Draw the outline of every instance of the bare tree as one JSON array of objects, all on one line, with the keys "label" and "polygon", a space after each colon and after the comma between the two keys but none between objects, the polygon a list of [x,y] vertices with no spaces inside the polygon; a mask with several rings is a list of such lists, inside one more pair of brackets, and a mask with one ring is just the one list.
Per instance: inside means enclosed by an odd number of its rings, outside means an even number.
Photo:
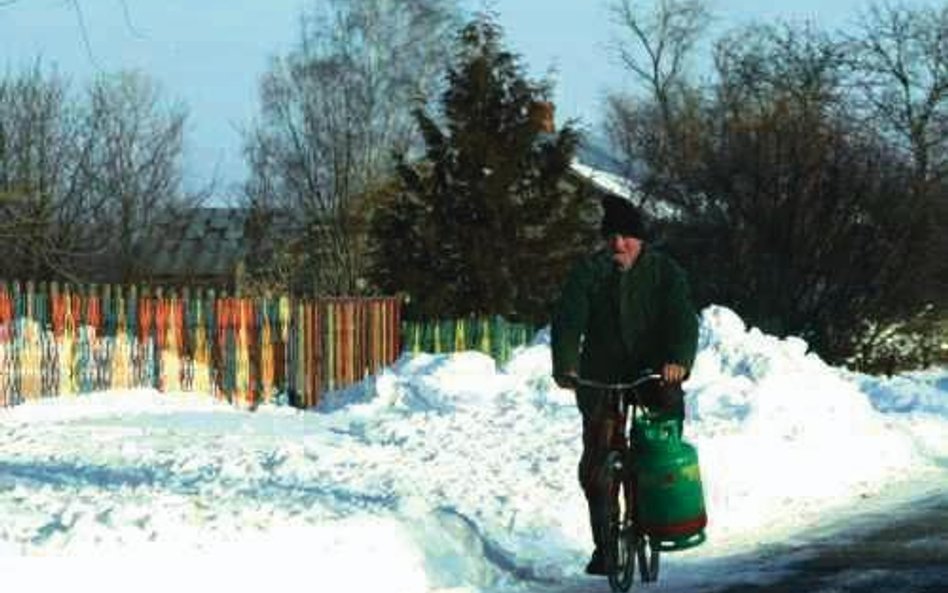
[{"label": "bare tree", "polygon": [[275,59],[261,83],[261,118],[246,138],[246,154],[252,172],[246,188],[246,199],[254,213],[280,211],[303,223],[300,268],[296,287],[330,293],[349,293],[361,291],[365,268],[359,197],[385,181],[393,170],[392,152],[405,150],[413,140],[411,109],[433,91],[446,51],[455,9],[449,0],[373,0],[357,3],[332,0],[302,18],[299,43],[286,57]]},{"label": "bare tree", "polygon": [[829,34],[810,24],[755,25],[730,32],[714,45],[715,77],[703,89],[683,76],[663,78],[657,51],[660,27],[630,26],[641,49],[638,67],[631,70],[650,92],[643,96],[617,94],[610,97],[607,127],[615,143],[639,166],[637,182],[648,198],[676,199],[681,218],[660,224],[667,244],[695,274],[694,284],[699,302],[728,303],[753,323],[776,333],[804,335],[819,353],[840,362],[853,352],[863,320],[878,328],[917,317],[918,311],[941,311],[924,319],[944,319],[943,297],[948,281],[946,235],[946,132],[948,9],[909,9],[902,6],[876,5],[863,17],[861,31],[850,35]]},{"label": "bare tree", "polygon": [[710,21],[710,12],[703,0],[657,0],[651,12],[642,13],[633,6],[632,0],[618,0],[612,7],[615,22],[626,35],[617,42],[618,54],[625,67],[639,79],[657,106],[660,119],[667,134],[671,133],[672,112],[683,86],[687,59]]},{"label": "bare tree", "polygon": [[163,105],[160,89],[153,81],[140,73],[126,72],[98,79],[89,89],[86,121],[89,149],[91,153],[90,191],[101,202],[101,218],[109,223],[110,250],[117,258],[116,264],[124,281],[132,280],[147,269],[146,254],[136,254],[136,246],[144,233],[160,216],[184,215],[185,207],[195,205],[198,196],[184,197],[181,188],[181,155],[186,111],[181,104]]},{"label": "bare tree", "polygon": [[843,70],[846,48],[828,34],[808,24],[785,24],[779,25],[754,25],[736,30],[718,40],[714,47],[714,61],[717,77],[715,89],[719,102],[734,109],[741,109],[747,115],[771,109],[775,98],[781,98],[786,106],[802,110],[804,115],[812,117],[825,117],[847,105],[844,95]]},{"label": "bare tree", "polygon": [[132,244],[147,226],[153,214],[182,202],[180,191],[180,157],[184,115],[182,110],[163,111],[157,89],[143,75],[121,74],[91,85],[85,100],[70,93],[66,81],[55,75],[44,75],[38,64],[30,71],[0,80],[0,221],[0,237],[8,247],[0,264],[0,276],[41,280],[62,279],[77,281],[94,279],[131,280],[134,266]]},{"label": "bare tree", "polygon": [[[821,354],[838,361],[847,356],[860,320],[910,316],[928,279],[915,277],[919,255],[929,257],[927,238],[918,234],[911,194],[911,158],[860,118],[846,77],[849,45],[809,25],[754,26],[733,31],[718,41],[713,50],[717,77],[693,104],[686,101],[670,111],[671,123],[664,121],[657,97],[640,101],[621,124],[620,137],[632,128],[636,136],[626,136],[645,161],[643,190],[666,198],[676,196],[685,216],[664,226],[670,246],[696,275],[694,283],[700,301],[732,305],[753,323],[774,332],[804,335]],[[676,132],[663,157],[640,150],[669,129]]]},{"label": "bare tree", "polygon": [[909,159],[913,166],[911,192],[905,197],[912,212],[913,224],[905,229],[905,253],[899,254],[902,266],[913,268],[929,287],[928,294],[935,302],[942,301],[948,286],[948,241],[943,226],[948,223],[948,5],[912,7],[885,2],[872,5],[860,18],[858,34],[849,36],[851,77],[862,103],[862,111],[867,122],[887,134],[891,144]]},{"label": "bare tree", "polygon": [[[0,234],[5,246],[5,255],[0,262],[0,276],[42,279],[52,277],[70,277],[76,272],[77,258],[94,252],[104,244],[99,238],[87,236],[90,208],[84,208],[86,176],[82,161],[89,156],[82,148],[81,115],[68,100],[68,84],[56,75],[45,77],[38,65],[17,76],[7,76],[0,83],[0,217]],[[66,207],[71,201],[76,207]]]},{"label": "bare tree", "polygon": [[622,34],[615,43],[618,55],[627,70],[632,73],[640,86],[632,92],[624,91],[612,93],[606,100],[605,131],[612,144],[625,159],[627,166],[626,174],[632,182],[641,185],[640,199],[647,202],[657,191],[644,185],[662,184],[664,194],[674,195],[669,168],[677,161],[690,159],[696,148],[688,142],[694,136],[687,131],[696,125],[702,99],[701,91],[688,81],[686,63],[712,17],[703,0],[657,0],[650,11],[643,11],[630,0],[618,0],[612,6],[613,20]]},{"label": "bare tree", "polygon": [[[90,61],[94,64],[96,63],[95,57],[91,42],[90,42],[83,3],[78,0],[64,0],[63,5],[71,9],[75,16],[77,25],[81,34],[83,45]],[[119,4],[122,10],[123,17],[127,28],[137,36],[141,36],[141,34],[134,25],[132,19],[130,11],[126,0],[119,0]],[[0,9],[13,6],[19,3],[21,0],[0,0]]]},{"label": "bare tree", "polygon": [[948,171],[948,59],[948,5],[939,8],[924,6],[910,8],[901,4],[882,3],[872,5],[861,17],[859,31],[847,39],[852,49],[850,62],[854,83],[865,103],[867,118],[886,131],[911,155],[916,171],[916,178],[920,184],[944,178]]}]

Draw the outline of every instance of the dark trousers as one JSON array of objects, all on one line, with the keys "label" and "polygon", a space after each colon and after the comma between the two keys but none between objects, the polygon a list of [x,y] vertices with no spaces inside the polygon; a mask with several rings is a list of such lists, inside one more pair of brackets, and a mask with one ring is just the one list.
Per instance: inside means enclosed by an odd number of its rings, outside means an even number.
[{"label": "dark trousers", "polygon": [[626,439],[624,433],[626,421],[625,414],[618,409],[602,406],[596,414],[583,414],[583,450],[579,465],[579,481],[587,500],[593,539],[596,549],[604,548],[604,532],[609,520],[605,515],[606,504],[610,497],[616,496],[618,486],[609,481],[603,471],[605,460],[611,450],[626,450]]},{"label": "dark trousers", "polygon": [[[610,481],[603,470],[608,453],[614,450],[627,451],[627,442],[625,433],[627,409],[621,409],[602,392],[579,392],[577,396],[583,423],[583,450],[578,469],[579,481],[587,500],[593,539],[596,548],[604,548],[604,529],[608,526],[609,518],[605,514],[608,499],[617,495],[619,485]],[[650,409],[684,419],[683,391],[680,386],[675,385],[662,388],[643,397]]]}]

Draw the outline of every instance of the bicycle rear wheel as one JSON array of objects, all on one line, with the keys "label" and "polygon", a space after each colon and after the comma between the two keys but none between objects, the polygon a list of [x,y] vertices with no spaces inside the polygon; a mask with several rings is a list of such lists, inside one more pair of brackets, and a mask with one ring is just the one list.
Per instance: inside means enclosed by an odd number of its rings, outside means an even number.
[{"label": "bicycle rear wheel", "polygon": [[630,589],[633,581],[637,553],[636,540],[631,507],[633,493],[620,452],[614,451],[607,458],[605,469],[610,486],[617,491],[617,495],[608,499],[606,511],[608,519],[605,541],[606,545],[606,564],[609,583],[613,591],[624,593]]}]

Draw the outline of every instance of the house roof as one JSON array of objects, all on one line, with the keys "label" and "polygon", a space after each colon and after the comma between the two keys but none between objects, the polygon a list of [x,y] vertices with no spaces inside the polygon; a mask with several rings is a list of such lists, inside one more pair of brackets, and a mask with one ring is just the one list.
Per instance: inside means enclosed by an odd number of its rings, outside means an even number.
[{"label": "house roof", "polygon": [[586,140],[580,146],[570,168],[575,175],[589,183],[598,193],[610,195],[624,199],[641,206],[648,215],[657,219],[670,219],[680,215],[680,209],[667,201],[659,200],[645,200],[632,178],[643,175],[643,170],[635,171],[631,167],[623,165],[619,159],[611,155],[607,149],[594,141]]},{"label": "house roof", "polygon": [[241,208],[211,207],[199,207],[155,222],[149,235],[142,239],[138,247],[138,252],[142,261],[146,262],[149,275],[178,277],[195,276],[229,276],[246,253],[245,226],[248,211]]}]

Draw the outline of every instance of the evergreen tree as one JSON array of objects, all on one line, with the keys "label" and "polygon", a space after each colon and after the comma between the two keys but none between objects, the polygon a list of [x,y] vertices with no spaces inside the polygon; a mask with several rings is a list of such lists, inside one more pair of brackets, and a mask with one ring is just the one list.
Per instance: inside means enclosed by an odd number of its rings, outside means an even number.
[{"label": "evergreen tree", "polygon": [[535,106],[548,104],[550,83],[528,81],[516,55],[503,48],[500,28],[488,17],[481,16],[459,32],[457,53],[446,77],[446,89],[441,98],[444,126],[423,109],[414,113],[426,145],[424,158],[410,163],[403,154],[399,159],[399,185],[393,196],[376,210],[372,230],[375,246],[374,280],[383,290],[408,292],[414,314],[428,317],[485,314],[543,322],[572,259],[590,244],[596,202],[582,191],[564,190],[563,184],[580,137],[569,124],[555,133],[544,129],[535,116]]}]

